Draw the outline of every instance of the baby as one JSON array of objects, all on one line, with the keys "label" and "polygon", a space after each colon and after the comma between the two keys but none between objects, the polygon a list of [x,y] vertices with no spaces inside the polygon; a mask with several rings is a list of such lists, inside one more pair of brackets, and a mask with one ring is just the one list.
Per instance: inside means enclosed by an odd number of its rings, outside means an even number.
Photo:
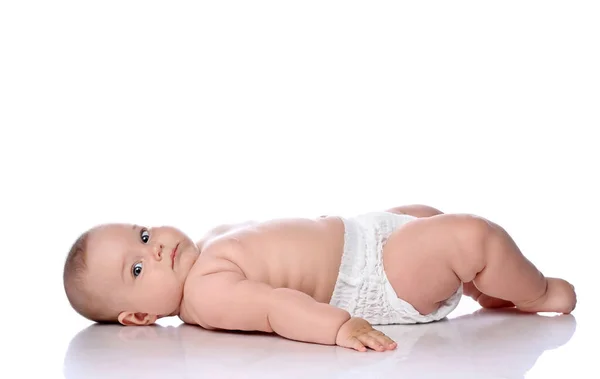
[{"label": "baby", "polygon": [[470,296],[486,308],[515,307],[525,312],[547,312],[570,313],[575,308],[576,298],[573,286],[563,279],[545,277],[521,252],[507,232],[497,224],[478,216],[463,214],[445,214],[434,208],[422,205],[409,205],[350,217],[323,216],[313,219],[279,219],[261,223],[253,222],[218,227],[196,243],[178,229],[166,226],[153,228],[124,224],[100,225],[84,233],[74,244],[66,259],[64,271],[65,291],[72,307],[86,318],[98,322],[116,322],[126,325],[150,325],[161,317],[178,316],[183,322],[211,329],[268,332],[296,341],[340,346],[361,351],[369,349],[380,351],[395,349],[396,343],[371,325],[425,323],[441,320],[454,311],[462,295]]}]

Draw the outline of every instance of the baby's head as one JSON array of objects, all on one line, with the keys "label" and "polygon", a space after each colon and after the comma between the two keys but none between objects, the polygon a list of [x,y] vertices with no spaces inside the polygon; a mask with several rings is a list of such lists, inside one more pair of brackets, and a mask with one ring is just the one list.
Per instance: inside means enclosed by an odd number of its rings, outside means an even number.
[{"label": "baby's head", "polygon": [[107,224],[95,227],[82,234],[73,245],[67,257],[64,268],[64,286],[69,301],[75,310],[86,318],[98,322],[119,322],[125,325],[146,325],[154,323],[158,318],[177,315],[183,295],[184,282],[199,254],[199,250],[192,240],[179,230],[168,226],[149,228],[127,224]]}]

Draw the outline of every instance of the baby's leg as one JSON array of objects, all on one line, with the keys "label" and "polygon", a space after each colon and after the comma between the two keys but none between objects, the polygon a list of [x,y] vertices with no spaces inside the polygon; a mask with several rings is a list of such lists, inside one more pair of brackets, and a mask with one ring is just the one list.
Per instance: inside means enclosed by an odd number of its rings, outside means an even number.
[{"label": "baby's leg", "polygon": [[562,279],[546,278],[521,252],[510,236],[498,225],[482,218],[468,215],[443,214],[431,217],[416,219],[391,234],[384,248],[384,266],[391,284],[399,297],[410,303],[422,314],[433,312],[440,303],[452,295],[461,283],[472,283],[482,293],[492,298],[501,299],[512,303],[521,310],[533,312],[553,312],[570,313],[575,307],[575,294],[572,286]]},{"label": "baby's leg", "polygon": [[[470,297],[479,303],[483,308],[495,308],[514,307],[514,303],[504,300],[495,298],[485,294],[481,293],[473,283],[474,282],[464,283],[464,295]],[[400,214],[406,214],[421,218],[443,214],[443,212],[430,206],[419,204],[411,204],[408,205],[399,206],[385,210],[388,212]]]}]

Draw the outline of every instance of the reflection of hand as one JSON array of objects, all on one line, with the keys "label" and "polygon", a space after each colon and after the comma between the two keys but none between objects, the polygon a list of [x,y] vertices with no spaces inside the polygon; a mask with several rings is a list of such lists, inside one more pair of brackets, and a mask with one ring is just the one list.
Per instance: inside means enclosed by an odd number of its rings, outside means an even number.
[{"label": "reflection of hand", "polygon": [[369,322],[361,318],[353,317],[343,324],[338,331],[336,339],[336,344],[343,347],[354,349],[358,351],[367,351],[366,347],[379,351],[393,350],[397,347],[396,343],[382,332],[373,328]]}]

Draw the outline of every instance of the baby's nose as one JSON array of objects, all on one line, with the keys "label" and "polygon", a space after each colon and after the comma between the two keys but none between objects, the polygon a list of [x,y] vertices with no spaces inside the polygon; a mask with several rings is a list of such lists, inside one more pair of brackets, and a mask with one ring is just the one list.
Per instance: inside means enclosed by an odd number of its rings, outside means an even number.
[{"label": "baby's nose", "polygon": [[162,258],[162,251],[164,247],[164,245],[160,244],[156,244],[153,249],[154,256],[159,262]]}]

